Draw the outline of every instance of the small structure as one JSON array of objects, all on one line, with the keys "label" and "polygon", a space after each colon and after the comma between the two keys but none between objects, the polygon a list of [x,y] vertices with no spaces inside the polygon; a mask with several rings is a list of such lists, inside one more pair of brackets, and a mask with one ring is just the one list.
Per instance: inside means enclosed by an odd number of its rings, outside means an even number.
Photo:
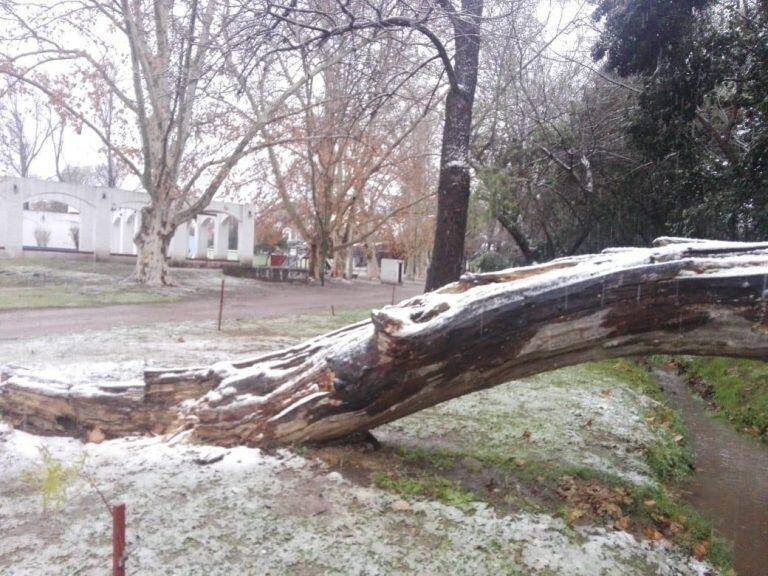
[{"label": "small structure", "polygon": [[402,284],[403,271],[404,261],[399,259],[382,258],[381,262],[380,277],[381,283],[394,284]]},{"label": "small structure", "polygon": [[[22,256],[25,249],[44,249],[50,247],[30,244],[31,233],[25,227],[33,226],[38,230],[56,225],[60,220],[68,229],[77,227],[77,242],[73,241],[67,246],[49,245],[54,249],[93,254],[98,259],[108,259],[110,255],[136,255],[134,238],[140,227],[141,209],[149,204],[149,196],[143,192],[21,178],[0,178],[0,246],[9,257]],[[245,266],[253,266],[254,226],[254,212],[250,204],[214,201],[196,218],[178,227],[169,245],[168,255],[173,263],[182,263],[188,259],[226,260],[235,259]],[[68,211],[55,217],[25,216],[31,206],[42,201],[53,201],[67,205]],[[236,235],[236,249],[230,254],[230,237]],[[48,238],[55,239],[63,234],[50,232]]]}]

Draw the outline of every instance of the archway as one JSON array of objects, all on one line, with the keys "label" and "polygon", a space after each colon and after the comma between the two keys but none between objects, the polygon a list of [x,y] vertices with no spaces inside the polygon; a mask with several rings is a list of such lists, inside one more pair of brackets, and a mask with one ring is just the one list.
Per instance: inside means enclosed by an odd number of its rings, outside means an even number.
[{"label": "archway", "polygon": [[37,196],[24,202],[22,216],[22,243],[25,250],[79,251],[81,247],[81,209],[67,202],[72,200],[68,198],[59,198],[55,195]]},{"label": "archway", "polygon": [[140,218],[139,214],[136,210],[128,208],[122,208],[115,211],[110,229],[110,251],[112,254],[125,255],[134,255],[138,252],[134,239],[138,230]]},{"label": "archway", "polygon": [[198,217],[194,223],[194,229],[190,228],[190,238],[193,242],[192,258],[199,259],[207,259],[213,256],[214,243],[215,239],[216,229],[215,217],[208,215],[203,215]]},{"label": "archway", "polygon": [[224,260],[237,260],[238,256],[237,252],[238,248],[238,220],[231,215],[219,214],[216,220],[216,228],[214,236],[213,255],[213,259]]},{"label": "archway", "polygon": [[[37,431],[80,434],[95,426],[111,437],[146,431],[158,426],[190,426],[201,441],[224,445],[264,445],[328,440],[367,430],[447,400],[508,381],[578,363],[614,357],[655,354],[716,355],[768,360],[768,243],[730,243],[661,238],[650,249],[615,249],[601,254],[560,259],[550,263],[464,277],[461,281],[372,313],[372,318],[289,348],[242,362],[220,362],[209,368],[145,372],[145,385],[120,392],[42,384],[34,374],[5,370],[0,411],[13,420],[33,422]],[[75,424],[65,428],[59,421]]]}]

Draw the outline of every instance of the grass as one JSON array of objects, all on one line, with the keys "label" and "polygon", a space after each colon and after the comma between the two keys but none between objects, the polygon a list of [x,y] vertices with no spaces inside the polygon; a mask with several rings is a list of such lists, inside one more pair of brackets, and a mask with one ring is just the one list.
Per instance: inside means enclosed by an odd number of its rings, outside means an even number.
[{"label": "grass", "polygon": [[83,290],[75,286],[64,285],[30,288],[0,288],[0,310],[31,308],[57,308],[99,306],[123,304],[156,303],[178,301],[180,296],[171,294],[166,295],[151,291],[108,289],[95,291]]},{"label": "grass", "polygon": [[[534,455],[522,455],[508,442],[501,444],[481,441],[454,448],[408,444],[385,445],[382,450],[370,456],[365,469],[370,482],[380,488],[407,498],[429,498],[467,510],[476,502],[485,502],[503,513],[523,511],[548,513],[561,516],[568,526],[579,524],[618,525],[641,538],[666,537],[692,555],[703,556],[724,574],[731,574],[731,556],[728,544],[714,532],[711,524],[682,500],[679,490],[691,472],[691,461],[684,442],[684,432],[679,415],[665,404],[663,393],[643,363],[622,359],[582,365],[553,373],[551,381],[544,374],[536,378],[541,385],[561,387],[566,381],[604,384],[608,393],[612,387],[626,387],[649,398],[643,416],[654,440],[646,445],[644,455],[654,481],[649,484],[637,485],[622,477],[584,465],[573,465]],[[487,425],[507,427],[520,424],[502,419],[495,419]],[[343,464],[351,469],[355,457],[351,457]]]},{"label": "grass", "polygon": [[759,437],[768,442],[768,362],[742,360],[727,358],[705,358],[683,357],[678,360],[684,368],[690,381],[703,397],[713,404],[720,414],[734,424],[741,431]]},{"label": "grass", "polygon": [[334,314],[321,312],[251,321],[247,322],[247,329],[260,337],[282,337],[302,339],[309,338],[370,318],[371,311],[367,308],[353,308],[349,309],[336,309]]},{"label": "grass", "polygon": [[685,436],[685,431],[679,414],[666,405],[663,393],[650,373],[641,364],[625,359],[618,359],[595,364],[595,369],[616,378],[654,400],[656,403],[644,416],[650,428],[655,431],[656,441],[646,448],[646,461],[657,479],[663,482],[679,482],[690,475],[692,468],[691,458],[682,442]]},{"label": "grass", "polygon": [[691,553],[700,545],[706,543],[708,550],[706,556],[708,561],[720,570],[721,574],[732,574],[732,555],[729,543],[715,532],[710,521],[698,513],[693,508],[670,495],[669,491],[662,487],[633,487],[632,494],[633,505],[631,511],[632,517],[649,526],[663,525],[673,529],[675,524],[680,526],[674,537],[676,543]]},{"label": "grass", "polygon": [[0,310],[32,308],[100,306],[104,305],[166,302],[178,300],[181,295],[176,291],[161,290],[146,288],[126,280],[134,269],[132,265],[75,260],[30,258],[26,259],[0,260]]},{"label": "grass", "polygon": [[410,498],[418,496],[425,496],[442,503],[466,510],[478,499],[472,492],[463,488],[460,482],[450,480],[440,475],[424,473],[416,476],[406,475],[389,474],[382,472],[374,472],[371,477],[372,483],[382,489]]}]

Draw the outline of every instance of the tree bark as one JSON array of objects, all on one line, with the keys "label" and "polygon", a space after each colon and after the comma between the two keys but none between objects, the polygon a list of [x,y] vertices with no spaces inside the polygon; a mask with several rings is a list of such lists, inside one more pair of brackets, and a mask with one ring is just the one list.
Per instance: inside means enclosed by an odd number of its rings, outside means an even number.
[{"label": "tree bark", "polygon": [[463,0],[461,14],[452,16],[455,48],[454,69],[457,85],[452,85],[447,95],[446,102],[438,186],[438,199],[436,227],[432,257],[427,276],[425,291],[432,291],[448,283],[458,280],[462,272],[470,190],[469,153],[473,105],[477,81],[480,44],[480,20],[483,8],[483,0]]},{"label": "tree bark", "polygon": [[546,264],[463,277],[459,282],[372,313],[372,318],[292,347],[249,360],[217,364],[209,368],[146,372],[144,386],[123,389],[53,385],[29,372],[6,369],[0,385],[0,414],[34,432],[82,434],[97,426],[107,437],[186,425],[199,441],[229,446],[240,444],[259,446],[332,440],[370,429],[447,400],[508,381],[573,364],[613,357],[655,354],[721,355],[768,360],[768,245],[667,239],[658,239],[653,249],[612,249],[601,254],[560,259]]},{"label": "tree bark", "polygon": [[141,210],[141,222],[139,231],[135,239],[137,247],[137,260],[134,274],[137,281],[150,286],[165,286],[171,284],[167,255],[167,251],[175,229],[169,218],[165,217],[165,211],[156,203]]}]

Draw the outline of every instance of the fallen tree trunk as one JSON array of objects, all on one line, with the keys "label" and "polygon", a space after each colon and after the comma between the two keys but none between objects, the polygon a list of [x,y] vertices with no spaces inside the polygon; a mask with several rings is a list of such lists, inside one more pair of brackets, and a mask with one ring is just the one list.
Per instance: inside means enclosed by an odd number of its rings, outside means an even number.
[{"label": "fallen tree trunk", "polygon": [[[279,352],[236,363],[223,362],[208,368],[146,372],[144,386],[122,391],[72,390],[66,399],[29,380],[30,375],[9,371],[0,387],[0,411],[16,421],[23,412],[36,430],[58,432],[55,415],[65,403],[70,431],[98,427],[109,436],[187,425],[198,440],[223,445],[247,444],[256,446],[335,439],[380,425],[449,399],[519,378],[573,364],[606,358],[650,354],[723,355],[768,360],[768,245],[661,238],[650,249],[617,249],[489,274],[467,275],[459,282],[372,313],[371,320],[352,325]],[[30,398],[30,388],[47,410],[37,410]]]}]

